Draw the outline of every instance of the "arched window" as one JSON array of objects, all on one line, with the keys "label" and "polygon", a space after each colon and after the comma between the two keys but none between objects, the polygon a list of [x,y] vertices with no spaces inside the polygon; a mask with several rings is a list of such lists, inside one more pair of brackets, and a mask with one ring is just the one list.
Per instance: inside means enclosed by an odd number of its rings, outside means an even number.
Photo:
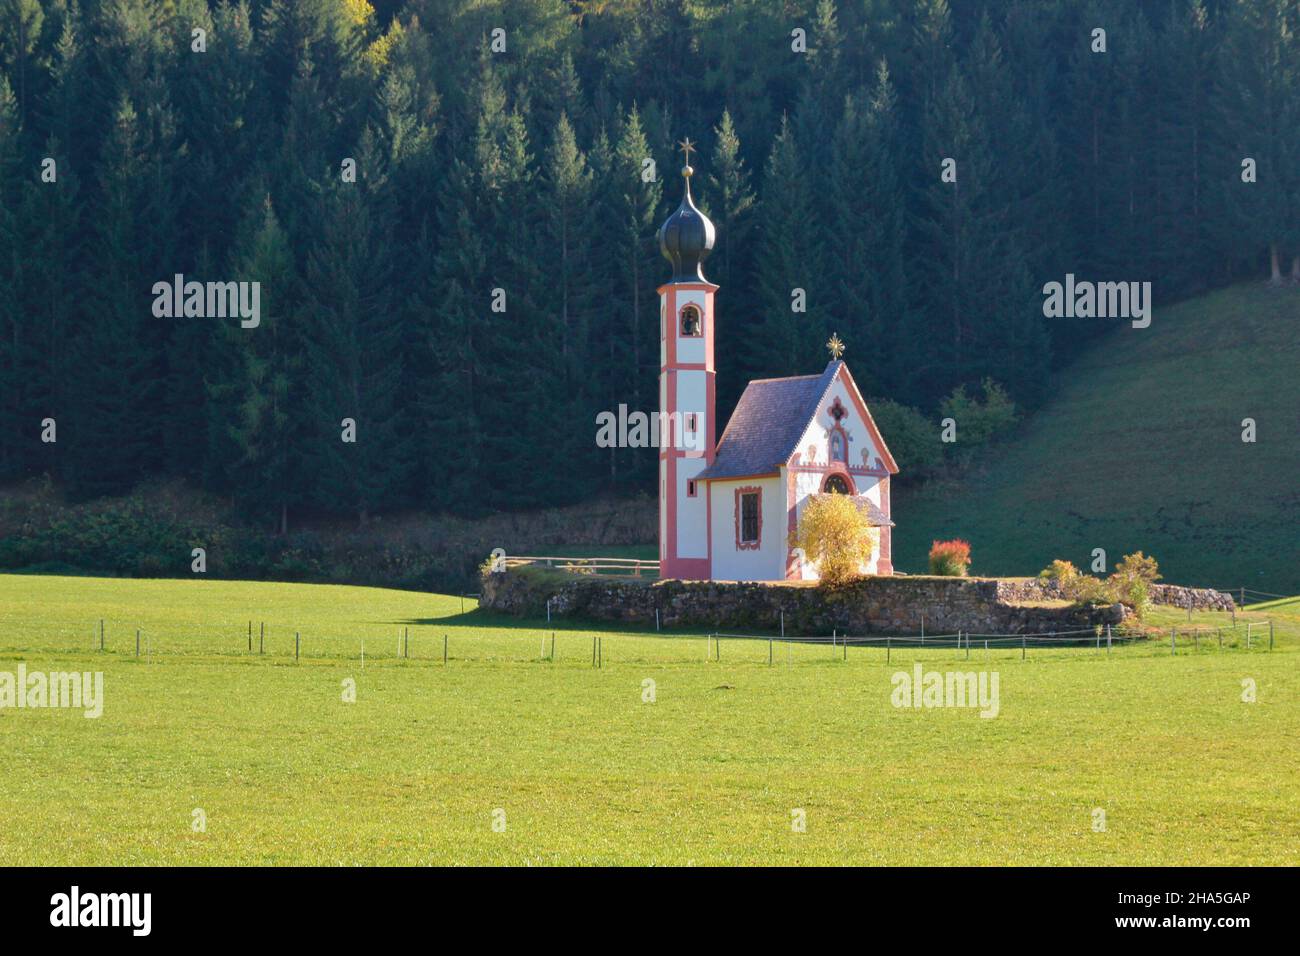
[{"label": "arched window", "polygon": [[701,335],[701,315],[699,309],[694,305],[687,305],[680,311],[681,329],[681,335],[685,337],[697,337]]},{"label": "arched window", "polygon": [[835,474],[828,477],[824,486],[824,492],[834,494],[852,494],[845,477]]}]

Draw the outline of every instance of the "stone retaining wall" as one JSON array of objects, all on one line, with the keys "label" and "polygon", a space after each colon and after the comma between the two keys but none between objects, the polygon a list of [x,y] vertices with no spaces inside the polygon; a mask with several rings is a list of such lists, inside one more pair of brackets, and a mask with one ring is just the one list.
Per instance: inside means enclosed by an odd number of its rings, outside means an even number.
[{"label": "stone retaining wall", "polygon": [[[1149,586],[1149,595],[1152,603],[1196,610],[1211,610],[1230,611],[1234,609],[1235,603],[1229,594],[1215,590],[1156,583]],[[1029,602],[1063,599],[1057,582],[1028,579],[998,579],[998,599],[1007,602]]]},{"label": "stone retaining wall", "polygon": [[662,626],[774,632],[780,628],[783,613],[787,634],[828,634],[833,628],[853,634],[920,634],[949,634],[959,630],[979,634],[1043,633],[1124,622],[1127,612],[1121,605],[1088,609],[1061,604],[1037,606],[1016,602],[1053,600],[1036,581],[918,576],[868,577],[840,587],[752,583],[663,581],[651,583],[605,577],[567,574],[543,569],[520,568],[483,575],[481,607],[518,616],[545,616],[548,599],[553,616],[583,620],[653,624],[657,608]]}]

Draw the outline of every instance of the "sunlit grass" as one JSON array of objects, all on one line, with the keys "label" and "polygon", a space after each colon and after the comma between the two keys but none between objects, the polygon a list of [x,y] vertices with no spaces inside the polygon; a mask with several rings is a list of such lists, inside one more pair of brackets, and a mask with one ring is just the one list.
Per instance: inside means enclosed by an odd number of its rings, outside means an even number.
[{"label": "sunlit grass", "polygon": [[[1294,864],[1300,818],[1300,711],[1297,707],[1300,605],[1228,614],[1196,614],[1189,626],[1227,634],[1223,650],[1208,638],[1191,644],[1185,612],[1157,609],[1152,626],[1180,628],[1175,656],[1160,640],[1132,647],[989,650],[869,648],[744,640],[709,645],[704,635],[556,628],[554,661],[545,623],[486,618],[454,597],[375,589],[279,584],[0,576],[0,669],[103,670],[107,704],[98,721],[70,711],[0,710],[5,776],[0,792],[0,864],[547,863]],[[997,670],[1001,711],[995,720],[957,709],[898,710],[890,704],[891,675],[919,660],[926,669]],[[1273,619],[1276,645],[1244,647],[1244,622]],[[807,811],[807,833],[792,832],[791,810]],[[1094,808],[1106,809],[1107,832],[1092,831]],[[190,829],[196,807],[207,813],[207,832]],[[1255,681],[1257,702],[1242,702],[1243,679]],[[346,679],[356,681],[356,704],[340,700]],[[259,622],[267,621],[266,654],[257,654]],[[106,620],[106,652],[97,652],[99,618]],[[592,637],[599,637],[602,667],[592,668]],[[505,833],[491,828],[497,808],[505,810]],[[302,635],[302,658],[293,661],[293,632]],[[133,654],[137,626],[144,636],[141,658]],[[398,639],[410,633],[410,658]]]}]

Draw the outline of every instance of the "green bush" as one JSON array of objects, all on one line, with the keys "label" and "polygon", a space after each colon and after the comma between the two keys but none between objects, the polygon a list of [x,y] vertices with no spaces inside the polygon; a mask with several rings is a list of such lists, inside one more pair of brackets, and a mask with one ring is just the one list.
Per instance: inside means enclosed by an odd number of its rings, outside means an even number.
[{"label": "green bush", "polygon": [[935,424],[915,408],[886,399],[874,399],[869,404],[871,414],[900,469],[900,477],[906,480],[927,478],[937,474],[943,466],[944,448]]},{"label": "green bush", "polygon": [[956,421],[958,446],[969,447],[982,444],[1013,426],[1019,417],[1015,405],[1001,385],[987,377],[981,384],[982,397],[968,394],[965,385],[958,386],[940,405],[941,414]]}]

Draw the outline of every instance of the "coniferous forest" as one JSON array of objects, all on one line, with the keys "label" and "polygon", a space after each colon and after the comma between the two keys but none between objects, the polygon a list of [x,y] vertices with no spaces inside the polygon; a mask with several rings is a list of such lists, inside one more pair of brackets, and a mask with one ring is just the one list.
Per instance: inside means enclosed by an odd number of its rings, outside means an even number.
[{"label": "coniferous forest", "polygon": [[[48,475],[77,500],[122,493],[147,478],[175,478],[232,500],[246,520],[283,531],[305,514],[370,515],[409,507],[465,514],[575,502],[606,491],[653,491],[655,450],[597,448],[598,412],[657,408],[658,286],[668,275],[654,233],[681,198],[679,139],[695,140],[695,198],[719,228],[706,274],[718,284],[719,419],[724,422],[747,379],[820,371],[829,333],[838,332],[862,390],[932,415],[954,388],[993,379],[1027,410],[1048,396],[1053,371],[1113,322],[1045,322],[1042,284],[1064,278],[1153,282],[1156,306],[1246,277],[1300,281],[1300,2],[1292,0],[501,0],[0,0],[0,482]],[[237,318],[157,317],[152,288],[179,275],[203,282],[260,282],[260,325],[248,330]],[[939,178],[946,157],[958,160],[957,188]],[[357,442],[339,441],[342,419],[355,420]],[[805,291],[806,311],[791,310],[793,289]],[[1245,158],[1258,178],[1241,189]],[[58,441],[41,441],[52,418]]]}]

